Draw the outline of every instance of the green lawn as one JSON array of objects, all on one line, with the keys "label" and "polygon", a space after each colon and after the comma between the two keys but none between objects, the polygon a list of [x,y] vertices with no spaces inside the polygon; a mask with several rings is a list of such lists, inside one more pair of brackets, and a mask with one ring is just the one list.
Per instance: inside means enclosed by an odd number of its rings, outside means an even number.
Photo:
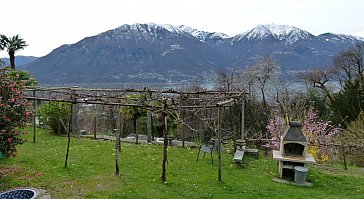
[{"label": "green lawn", "polygon": [[[212,165],[209,156],[196,161],[197,149],[168,148],[169,162],[167,168],[167,183],[163,184],[160,180],[162,156],[162,146],[150,145],[138,145],[126,143],[122,143],[121,161],[121,176],[115,176],[115,158],[114,143],[109,141],[100,141],[72,138],[68,168],[64,167],[67,138],[54,136],[43,130],[38,130],[37,143],[34,144],[30,141],[18,147],[18,154],[16,158],[0,160],[1,175],[0,180],[0,190],[5,190],[10,188],[26,186],[45,189],[55,198],[364,198],[364,170],[360,168],[350,167],[348,171],[344,171],[339,167],[325,169],[321,167],[310,167],[308,180],[315,184],[312,188],[276,183],[272,181],[273,177],[277,176],[278,168],[277,162],[268,158],[247,158],[242,168],[232,163],[232,158],[230,154],[224,153],[222,158],[222,183],[217,182],[217,153],[214,154],[214,165]],[[31,141],[32,133],[25,136]]]}]

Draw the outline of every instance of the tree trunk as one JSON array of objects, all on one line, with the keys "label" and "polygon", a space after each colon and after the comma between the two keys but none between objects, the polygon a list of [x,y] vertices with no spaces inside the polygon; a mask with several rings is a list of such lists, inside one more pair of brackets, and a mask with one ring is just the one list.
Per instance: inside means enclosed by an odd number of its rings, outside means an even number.
[{"label": "tree trunk", "polygon": [[267,106],[266,100],[265,96],[264,87],[262,87],[261,90],[263,104],[266,109]]},{"label": "tree trunk", "polygon": [[11,49],[10,49],[8,54],[9,54],[10,61],[10,65],[12,69],[15,69],[15,51]]}]

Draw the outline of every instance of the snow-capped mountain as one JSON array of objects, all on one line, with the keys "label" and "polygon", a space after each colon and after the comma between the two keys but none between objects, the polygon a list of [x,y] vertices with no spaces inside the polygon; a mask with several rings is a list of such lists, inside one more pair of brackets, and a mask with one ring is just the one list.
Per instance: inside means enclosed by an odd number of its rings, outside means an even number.
[{"label": "snow-capped mountain", "polygon": [[202,31],[183,25],[179,26],[152,23],[138,24],[126,24],[114,29],[106,31],[94,36],[85,38],[74,44],[62,46],[54,50],[49,54],[27,65],[27,69],[42,83],[61,83],[96,82],[100,83],[117,82],[154,82],[177,81],[188,81],[202,74],[211,73],[230,67],[243,67],[256,63],[257,59],[266,56],[272,56],[286,70],[303,70],[331,65],[333,57],[342,50],[351,46],[359,40],[353,36],[327,33],[316,36],[308,32],[292,26],[282,25],[259,25],[245,33],[230,37],[223,33]]},{"label": "snow-capped mountain", "polygon": [[138,39],[157,39],[155,38],[163,39],[163,36],[167,34],[172,35],[186,34],[183,31],[177,27],[171,25],[165,24],[162,25],[153,23],[143,24],[136,23],[131,25],[125,24],[115,29],[107,31],[98,35],[98,37],[102,38],[111,36],[115,38],[123,39],[127,39],[131,37],[134,37]]},{"label": "snow-capped mountain", "polygon": [[229,36],[223,33],[215,32],[210,32],[202,31],[183,25],[179,26],[175,26],[168,24],[159,24],[153,23],[141,24],[137,23],[130,25],[126,24],[121,26],[117,28],[106,32],[99,35],[100,37],[104,37],[105,35],[112,34],[113,36],[122,37],[122,35],[128,32],[132,33],[135,36],[139,36],[139,39],[144,38],[144,39],[151,38],[158,38],[162,39],[166,32],[166,31],[170,34],[190,36],[196,38],[202,42],[207,42],[216,41],[224,39],[229,38]]},{"label": "snow-capped mountain", "polygon": [[220,40],[224,39],[229,38],[229,36],[223,33],[217,32],[209,33],[211,32],[202,31],[195,29],[192,28],[188,26],[182,25],[177,27],[180,29],[180,30],[190,34],[195,37],[199,39],[200,41],[205,42],[209,41],[210,40]]},{"label": "snow-capped mountain", "polygon": [[359,38],[354,36],[342,34],[328,33],[323,33],[325,34],[320,34],[318,37],[325,40],[326,42],[337,43],[351,43],[356,44],[354,43],[358,42]]},{"label": "snow-capped mountain", "polygon": [[254,28],[253,29],[246,32],[238,35],[233,38],[233,42],[246,41],[251,41],[255,40],[256,41],[268,39],[274,40],[281,41],[288,44],[292,44],[300,40],[311,40],[315,39],[315,36],[306,31],[300,29],[293,26],[283,25],[267,24],[269,25],[259,25]]}]

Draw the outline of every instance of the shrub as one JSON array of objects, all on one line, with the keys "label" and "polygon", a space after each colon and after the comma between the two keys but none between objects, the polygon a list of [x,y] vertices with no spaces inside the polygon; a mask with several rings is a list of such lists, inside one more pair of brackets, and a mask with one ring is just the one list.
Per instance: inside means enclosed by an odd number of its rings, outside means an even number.
[{"label": "shrub", "polygon": [[19,74],[14,73],[10,73],[11,70],[7,68],[1,68],[0,71],[0,152],[2,156],[7,157],[15,157],[16,153],[16,145],[21,144],[24,142],[22,138],[22,132],[16,131],[16,127],[21,127],[25,125],[26,121],[30,114],[31,113],[27,111],[27,107],[29,107],[29,102],[25,101],[23,97],[23,83],[19,79]]},{"label": "shrub", "polygon": [[334,137],[339,134],[340,130],[330,125],[330,121],[318,120],[318,113],[312,108],[310,108],[307,113],[307,115],[304,121],[302,130],[304,133],[308,142],[314,146],[309,146],[308,151],[310,153],[312,153],[313,157],[320,162],[327,162],[330,160],[330,156],[331,152],[330,151],[331,147],[329,146],[333,141]]},{"label": "shrub", "polygon": [[12,76],[17,77],[17,81],[22,82],[24,86],[33,86],[38,84],[36,83],[38,83],[36,79],[30,75],[28,71],[22,70],[13,70],[13,69],[8,71],[8,75]]},{"label": "shrub", "polygon": [[68,130],[64,128],[60,120],[61,118],[64,123],[67,126],[69,122],[71,114],[71,105],[70,103],[60,102],[51,102],[41,105],[37,111],[37,114],[39,118],[39,121],[44,123],[44,124],[49,126],[54,134],[60,135],[62,134],[66,134]]},{"label": "shrub", "polygon": [[344,131],[340,134],[339,139],[340,142],[346,145],[352,145],[357,147],[354,147],[348,148],[349,152],[348,159],[354,164],[358,166],[364,167],[364,112],[361,112],[356,120],[350,123]]}]

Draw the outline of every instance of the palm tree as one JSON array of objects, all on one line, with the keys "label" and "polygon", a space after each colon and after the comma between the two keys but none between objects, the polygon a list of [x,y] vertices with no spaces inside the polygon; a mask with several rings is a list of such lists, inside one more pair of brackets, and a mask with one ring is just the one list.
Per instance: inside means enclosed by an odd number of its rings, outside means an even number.
[{"label": "palm tree", "polygon": [[[5,46],[5,43],[2,38],[2,36],[0,33],[0,51],[4,50]],[[0,59],[0,67],[4,64],[6,63]]]},{"label": "palm tree", "polygon": [[4,41],[2,39],[2,35],[0,35],[0,51],[3,50],[4,50]]},{"label": "palm tree", "polygon": [[15,69],[15,52],[19,50],[24,49],[24,47],[28,46],[24,40],[18,35],[11,37],[9,37],[9,38],[4,35],[0,35],[0,49],[1,49],[7,48],[10,60],[10,65],[12,69]]}]

